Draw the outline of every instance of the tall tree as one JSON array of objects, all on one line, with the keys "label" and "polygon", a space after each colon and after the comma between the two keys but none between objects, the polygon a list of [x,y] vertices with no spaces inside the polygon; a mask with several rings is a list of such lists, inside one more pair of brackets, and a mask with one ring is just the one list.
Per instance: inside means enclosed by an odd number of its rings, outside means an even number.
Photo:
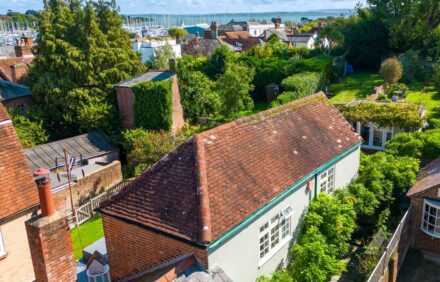
[{"label": "tall tree", "polygon": [[111,2],[102,0],[95,2],[90,1],[84,6],[77,0],[48,0],[45,4],[39,25],[38,44],[37,51],[38,55],[29,72],[28,83],[32,88],[32,92],[38,105],[44,109],[45,119],[54,137],[63,137],[94,129],[102,129],[108,131],[116,124],[116,103],[113,85],[144,71],[145,67],[141,64],[139,55],[131,48],[128,35],[122,28],[122,22]]}]

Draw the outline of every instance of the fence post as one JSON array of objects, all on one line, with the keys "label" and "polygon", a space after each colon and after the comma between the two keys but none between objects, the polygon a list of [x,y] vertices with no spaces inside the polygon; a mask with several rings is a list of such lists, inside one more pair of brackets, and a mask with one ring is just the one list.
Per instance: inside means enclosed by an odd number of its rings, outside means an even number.
[{"label": "fence post", "polygon": [[93,217],[94,214],[93,209],[93,198],[89,203],[90,212],[90,216]]}]

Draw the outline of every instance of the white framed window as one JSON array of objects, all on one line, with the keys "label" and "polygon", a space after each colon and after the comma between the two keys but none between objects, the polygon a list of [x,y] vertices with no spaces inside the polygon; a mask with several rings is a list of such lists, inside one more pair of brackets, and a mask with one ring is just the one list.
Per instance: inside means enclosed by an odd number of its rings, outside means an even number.
[{"label": "white framed window", "polygon": [[426,200],[425,199],[424,204],[422,219],[422,225],[421,227],[424,232],[434,237],[440,238],[440,202],[434,201]]},{"label": "white framed window", "polygon": [[324,172],[319,175],[320,191],[321,192],[325,192],[328,194],[332,194],[335,188],[335,168],[333,167]]},{"label": "white framed window", "polygon": [[281,247],[287,243],[291,238],[291,216],[294,210],[289,206],[282,211],[278,214],[274,216],[260,227],[259,242],[259,250],[260,266],[269,260],[268,259],[281,249]]},{"label": "white framed window", "polygon": [[4,242],[1,230],[0,228],[0,258],[6,255],[6,251],[5,249]]}]

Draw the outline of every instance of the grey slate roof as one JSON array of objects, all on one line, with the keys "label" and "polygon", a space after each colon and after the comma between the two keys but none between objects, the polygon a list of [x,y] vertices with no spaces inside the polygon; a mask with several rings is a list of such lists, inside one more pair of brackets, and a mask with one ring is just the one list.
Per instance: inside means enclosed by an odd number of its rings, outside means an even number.
[{"label": "grey slate roof", "polygon": [[0,101],[5,101],[23,97],[30,96],[31,94],[30,88],[26,86],[4,80],[0,80]]},{"label": "grey slate roof", "polygon": [[142,74],[130,79],[130,80],[125,81],[118,84],[115,86],[124,87],[131,87],[141,82],[146,81],[161,81],[169,79],[173,74],[172,72],[166,71],[163,72],[159,71],[149,71],[149,72]]},{"label": "grey slate roof", "polygon": [[289,41],[297,43],[308,43],[310,39],[311,38],[312,38],[314,34],[295,34],[291,35],[288,35],[287,37]]},{"label": "grey slate roof", "polygon": [[85,134],[49,143],[37,146],[37,147],[25,149],[25,154],[28,160],[30,166],[33,171],[39,168],[43,168],[52,169],[56,168],[55,159],[58,158],[58,166],[64,166],[62,164],[64,157],[63,149],[65,148],[69,154],[78,157],[81,155],[83,159],[88,159],[108,154],[119,149],[111,144],[108,137],[102,131],[96,131]]}]

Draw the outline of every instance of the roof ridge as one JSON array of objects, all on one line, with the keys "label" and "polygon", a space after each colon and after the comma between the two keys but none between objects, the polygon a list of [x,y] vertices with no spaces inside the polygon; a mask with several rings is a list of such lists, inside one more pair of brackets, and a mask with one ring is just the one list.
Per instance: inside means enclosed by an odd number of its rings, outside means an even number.
[{"label": "roof ridge", "polygon": [[196,160],[196,172],[197,190],[197,194],[199,198],[200,220],[201,225],[200,236],[200,241],[203,243],[208,243],[212,241],[211,222],[210,210],[209,203],[209,195],[207,178],[206,165],[205,152],[203,142],[203,137],[200,133],[194,136],[194,149]]},{"label": "roof ridge", "polygon": [[[272,117],[288,110],[296,108],[308,103],[312,100],[319,100],[316,98],[325,97],[325,93],[321,91],[316,93],[293,101],[279,106],[277,107],[268,109],[255,114],[239,118],[227,123],[218,126],[199,133],[197,135],[205,137],[216,133],[223,130],[246,123],[254,121],[257,122],[264,120],[268,117]],[[331,104],[327,99],[326,103]]]}]

